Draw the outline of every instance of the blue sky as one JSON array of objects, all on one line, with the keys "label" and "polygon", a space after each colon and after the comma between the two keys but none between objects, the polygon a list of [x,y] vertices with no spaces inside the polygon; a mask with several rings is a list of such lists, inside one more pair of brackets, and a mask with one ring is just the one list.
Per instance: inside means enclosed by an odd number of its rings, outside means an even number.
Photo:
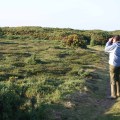
[{"label": "blue sky", "polygon": [[0,25],[1,27],[8,26],[33,26],[52,27],[69,28],[85,30],[92,29],[112,30],[120,30],[120,12],[119,14],[120,8],[120,0],[0,0]]}]

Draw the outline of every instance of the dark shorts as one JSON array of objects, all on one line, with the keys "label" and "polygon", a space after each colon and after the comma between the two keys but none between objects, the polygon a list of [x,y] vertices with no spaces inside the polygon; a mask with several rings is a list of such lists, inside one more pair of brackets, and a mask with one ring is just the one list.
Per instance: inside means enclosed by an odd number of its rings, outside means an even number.
[{"label": "dark shorts", "polygon": [[110,74],[110,78],[111,84],[115,84],[115,82],[120,80],[120,76],[119,78],[120,72],[120,67],[116,67],[112,65],[109,66]]}]

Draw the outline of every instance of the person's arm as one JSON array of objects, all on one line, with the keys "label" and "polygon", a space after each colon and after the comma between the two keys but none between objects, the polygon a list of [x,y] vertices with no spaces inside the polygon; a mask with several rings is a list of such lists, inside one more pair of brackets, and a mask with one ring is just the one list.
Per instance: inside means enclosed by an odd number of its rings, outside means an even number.
[{"label": "person's arm", "polygon": [[110,38],[108,42],[106,44],[105,48],[105,52],[108,52],[109,53],[113,51],[116,45],[113,43],[112,45],[112,42],[113,38]]}]

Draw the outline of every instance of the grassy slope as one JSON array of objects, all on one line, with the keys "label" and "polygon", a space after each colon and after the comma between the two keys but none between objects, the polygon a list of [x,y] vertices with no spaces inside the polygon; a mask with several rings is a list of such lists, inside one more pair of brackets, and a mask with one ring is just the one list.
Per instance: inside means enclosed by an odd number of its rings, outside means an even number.
[{"label": "grassy slope", "polygon": [[[28,40],[0,40],[0,76],[1,84],[5,84],[6,86],[11,83],[15,85],[20,87],[20,91],[17,92],[22,92],[23,96],[20,98],[23,99],[24,97],[24,103],[20,107],[21,112],[25,111],[26,114],[30,113],[37,116],[37,117],[33,119],[53,120],[96,120],[100,119],[109,120],[115,120],[119,119],[119,101],[111,101],[106,99],[106,97],[109,93],[109,80],[107,59],[107,55],[104,55],[103,48],[93,47],[95,48],[89,47],[88,49],[72,48],[66,47],[62,45],[60,41]],[[31,105],[28,101],[32,99],[36,100],[34,105],[31,111]]]}]

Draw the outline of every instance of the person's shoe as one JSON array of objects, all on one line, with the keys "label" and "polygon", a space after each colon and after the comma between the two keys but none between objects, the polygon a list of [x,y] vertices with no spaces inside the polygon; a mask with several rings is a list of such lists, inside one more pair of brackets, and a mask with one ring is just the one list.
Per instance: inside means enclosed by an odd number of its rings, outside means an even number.
[{"label": "person's shoe", "polygon": [[116,96],[108,96],[107,99],[109,99],[113,100],[117,98]]}]

